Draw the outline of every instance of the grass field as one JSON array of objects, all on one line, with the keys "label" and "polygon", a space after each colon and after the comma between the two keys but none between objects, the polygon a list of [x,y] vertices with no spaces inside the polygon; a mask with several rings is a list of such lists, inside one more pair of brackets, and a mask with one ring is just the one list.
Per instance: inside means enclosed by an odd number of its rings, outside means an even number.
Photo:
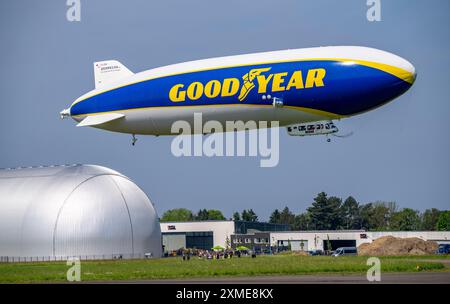
[{"label": "grass field", "polygon": [[[336,273],[345,274],[366,273],[369,267],[366,265],[367,257],[357,256],[346,257],[310,256],[276,255],[278,256],[259,256],[255,259],[247,257],[222,260],[199,260],[195,257],[188,261],[184,261],[180,258],[171,258],[148,260],[81,261],[81,281],[94,281],[160,279],[189,278],[198,277],[275,275],[290,275]],[[0,283],[66,282],[66,273],[69,268],[65,263],[57,262],[41,262],[37,263],[8,263],[0,264]],[[439,261],[429,261],[433,256],[416,258],[406,257],[381,257],[381,272],[407,272],[430,271],[449,271],[448,267]]]}]

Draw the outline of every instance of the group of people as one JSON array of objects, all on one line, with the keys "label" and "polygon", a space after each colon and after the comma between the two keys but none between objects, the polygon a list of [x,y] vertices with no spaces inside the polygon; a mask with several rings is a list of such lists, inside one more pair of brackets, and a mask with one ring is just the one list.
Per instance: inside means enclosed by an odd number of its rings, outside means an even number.
[{"label": "group of people", "polygon": [[[234,257],[235,256],[239,258],[243,255],[247,255],[250,253],[247,251],[242,251],[229,249],[225,250],[213,251],[214,250],[192,249],[186,249],[182,251],[182,259],[185,260],[190,260],[191,256],[195,256],[199,259],[204,259],[208,260],[215,259],[217,260],[222,259],[230,259]],[[252,257],[256,257],[256,255],[252,254]]]}]

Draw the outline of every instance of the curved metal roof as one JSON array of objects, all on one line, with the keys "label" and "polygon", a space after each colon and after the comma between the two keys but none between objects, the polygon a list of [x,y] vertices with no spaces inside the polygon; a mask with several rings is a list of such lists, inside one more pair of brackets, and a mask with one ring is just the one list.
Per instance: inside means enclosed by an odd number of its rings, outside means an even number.
[{"label": "curved metal roof", "polygon": [[128,178],[118,172],[104,167],[92,165],[66,165],[57,166],[5,169],[0,169],[0,256],[28,257],[37,256],[47,256],[51,257],[119,255],[128,256],[151,253],[155,256],[161,256],[161,236],[158,218],[154,207],[144,192]]}]

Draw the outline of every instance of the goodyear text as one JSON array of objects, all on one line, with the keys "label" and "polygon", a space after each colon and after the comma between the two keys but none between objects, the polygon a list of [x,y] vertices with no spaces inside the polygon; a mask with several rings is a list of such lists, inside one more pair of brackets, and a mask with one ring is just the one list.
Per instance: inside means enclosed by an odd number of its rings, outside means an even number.
[{"label": "goodyear text", "polygon": [[276,73],[268,73],[271,68],[258,68],[252,69],[240,79],[236,78],[225,78],[221,80],[217,80],[213,79],[205,83],[197,81],[189,83],[181,83],[173,85],[169,92],[169,99],[173,102],[182,102],[188,100],[196,101],[204,97],[211,99],[219,97],[229,97],[236,96],[239,101],[244,101],[250,91],[255,88],[257,82],[257,93],[261,94],[293,90],[306,89],[316,87],[323,87],[326,70],[322,68],[310,69],[306,71],[298,70],[291,73],[286,72]]}]

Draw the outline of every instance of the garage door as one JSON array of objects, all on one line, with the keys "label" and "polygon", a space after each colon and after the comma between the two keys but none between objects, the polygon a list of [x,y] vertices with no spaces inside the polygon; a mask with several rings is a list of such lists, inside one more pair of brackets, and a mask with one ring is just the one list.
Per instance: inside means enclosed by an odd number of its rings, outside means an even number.
[{"label": "garage door", "polygon": [[[356,240],[329,240],[329,242],[331,246],[331,250],[335,250],[340,247],[356,247]],[[323,243],[323,247],[325,251],[330,250],[328,247],[329,247],[328,242],[328,240],[324,240]]]},{"label": "garage door", "polygon": [[307,251],[308,249],[308,242],[305,240],[292,240],[291,243],[291,250],[294,251]]}]

